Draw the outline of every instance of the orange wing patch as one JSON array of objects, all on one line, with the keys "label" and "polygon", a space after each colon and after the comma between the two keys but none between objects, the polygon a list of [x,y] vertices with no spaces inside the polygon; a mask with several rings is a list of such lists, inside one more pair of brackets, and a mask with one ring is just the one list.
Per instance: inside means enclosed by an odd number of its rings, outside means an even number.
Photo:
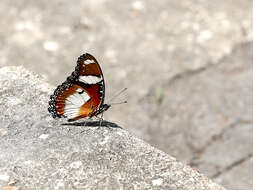
[{"label": "orange wing patch", "polygon": [[64,111],[66,104],[67,98],[76,93],[77,93],[76,90],[80,87],[76,85],[72,85],[72,86],[65,89],[59,92],[58,97],[57,95],[56,99],[55,103],[56,101],[55,107],[56,105],[56,110],[59,116],[60,116],[64,115]]},{"label": "orange wing patch", "polygon": [[97,85],[91,85],[91,87],[90,88],[86,88],[87,91],[86,91],[89,96],[91,97],[91,101],[88,101],[80,107],[78,114],[73,120],[79,119],[82,118],[89,116],[91,116],[94,111],[98,109],[99,105],[101,104],[101,100],[99,92],[99,86]]},{"label": "orange wing patch", "polygon": [[70,85],[72,86],[68,86],[64,89],[61,88],[59,92],[57,94],[55,98],[53,109],[55,109],[55,111],[58,117],[66,117],[70,119],[74,120],[86,117],[91,115],[98,108],[101,103],[101,97],[100,99],[101,94],[99,92],[99,85],[91,85],[88,87],[84,88],[78,85],[74,84]]}]

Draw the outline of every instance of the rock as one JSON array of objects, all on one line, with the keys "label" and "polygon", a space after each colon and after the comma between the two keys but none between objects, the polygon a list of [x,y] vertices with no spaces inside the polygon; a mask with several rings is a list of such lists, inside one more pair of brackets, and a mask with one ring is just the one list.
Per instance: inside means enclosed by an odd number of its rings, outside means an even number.
[{"label": "rock", "polygon": [[[0,7],[0,23],[1,27],[0,36],[0,66],[23,65],[31,70],[46,76],[50,83],[56,85],[62,82],[74,69],[77,57],[82,53],[89,52],[97,58],[104,72],[106,87],[106,98],[110,98],[113,94],[126,86],[129,104],[113,107],[104,118],[117,123],[154,146],[184,162],[192,165],[211,178],[219,173],[226,175],[226,183],[219,179],[212,178],[223,185],[228,189],[239,187],[243,190],[251,189],[252,185],[251,180],[240,180],[236,172],[228,174],[230,166],[251,154],[251,133],[245,125],[240,132],[245,134],[233,136],[237,131],[231,132],[241,127],[241,121],[252,123],[244,115],[246,109],[248,117],[252,116],[250,109],[252,104],[247,104],[247,107],[240,106],[246,96],[249,102],[252,95],[250,84],[253,74],[243,71],[245,66],[252,64],[251,54],[253,47],[238,47],[243,52],[238,54],[231,50],[246,42],[252,43],[253,35],[253,2],[248,0],[236,1],[205,0],[197,1],[143,1],[139,0],[129,1],[106,0],[71,1],[67,0],[55,1],[24,1],[15,4],[8,0],[1,0]],[[239,65],[235,70],[235,78],[226,81],[226,74],[219,72],[219,64],[229,68],[235,63]],[[224,80],[230,89],[221,89]],[[227,55],[229,59],[224,65],[222,58]],[[238,120],[238,115],[243,116],[243,120]],[[245,89],[240,93],[241,85]],[[240,169],[249,170],[247,166]],[[237,152],[235,145],[240,147]],[[234,179],[238,180],[235,187]],[[172,86],[169,81],[175,81]],[[249,88],[248,93],[245,87]]]},{"label": "rock", "polygon": [[224,188],[216,184],[195,170],[179,162],[174,158],[157,149],[154,148],[113,123],[105,121],[101,127],[96,126],[98,122],[88,122],[89,126],[84,126],[84,122],[68,123],[64,120],[54,120],[47,111],[47,104],[49,95],[54,89],[45,82],[38,75],[33,74],[21,67],[5,67],[0,70],[0,175],[0,188],[6,186],[10,180],[17,182],[15,186],[25,189],[119,189],[177,189],[188,190],[192,189],[205,190],[222,190]]}]

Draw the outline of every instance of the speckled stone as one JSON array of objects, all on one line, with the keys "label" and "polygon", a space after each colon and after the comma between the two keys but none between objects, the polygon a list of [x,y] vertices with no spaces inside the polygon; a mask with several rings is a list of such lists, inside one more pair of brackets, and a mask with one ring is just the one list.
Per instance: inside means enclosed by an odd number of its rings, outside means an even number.
[{"label": "speckled stone", "polygon": [[[179,162],[174,158],[142,141],[131,134],[127,131],[110,122],[104,122],[109,125],[99,127],[90,125],[84,127],[80,122],[72,125],[68,124],[62,125],[66,122],[64,119],[54,120],[47,111],[49,95],[54,89],[37,76],[20,67],[5,67],[0,70],[0,131],[6,131],[1,133],[0,144],[0,188],[7,186],[9,181],[16,181],[15,185],[21,189],[59,189],[63,190],[76,189],[151,189],[214,190],[225,190],[222,187],[216,184],[195,170]],[[12,104],[7,100],[12,97]],[[13,105],[16,97],[18,103]]]}]

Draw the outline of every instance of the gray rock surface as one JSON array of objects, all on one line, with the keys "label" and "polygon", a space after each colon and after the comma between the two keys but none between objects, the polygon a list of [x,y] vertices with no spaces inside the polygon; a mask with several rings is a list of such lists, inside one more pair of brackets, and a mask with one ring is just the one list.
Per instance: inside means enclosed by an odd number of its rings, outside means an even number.
[{"label": "gray rock surface", "polygon": [[65,119],[57,120],[52,119],[47,112],[47,104],[49,93],[54,89],[37,76],[20,67],[5,67],[0,70],[0,173],[0,188],[7,185],[8,181],[15,181],[17,186],[23,189],[96,189],[146,189],[219,190],[224,189],[193,169],[179,162],[174,158],[142,141],[135,137],[125,130],[113,123],[108,122],[104,122],[102,127],[96,127],[97,123],[92,122],[87,126],[79,126],[84,123],[80,122],[73,124],[65,124]]},{"label": "gray rock surface", "polygon": [[[222,184],[229,189],[237,190],[240,189],[251,189],[251,182],[245,179],[253,177],[252,170],[245,166],[252,162],[253,155],[252,146],[253,142],[252,138],[253,130],[253,100],[252,96],[253,88],[253,42],[238,45],[234,48],[231,54],[223,58],[215,65],[202,69],[197,72],[189,72],[182,75],[170,82],[170,88],[165,90],[166,97],[159,108],[159,110],[167,110],[167,113],[152,121],[151,126],[156,123],[160,123],[158,131],[164,131],[162,140],[169,136],[168,143],[180,139],[180,143],[171,145],[171,149],[177,154],[181,152],[189,159],[188,162],[192,167],[195,167],[202,171],[217,182]],[[154,109],[150,114],[151,115],[158,111],[158,109]],[[150,142],[155,141],[160,138],[154,137]],[[179,126],[185,126],[188,125],[187,129]],[[245,176],[240,174],[248,174]],[[236,183],[232,182],[236,179]],[[155,98],[150,98],[151,101]],[[170,122],[170,127],[167,126]]]},{"label": "gray rock surface", "polygon": [[[217,182],[232,190],[247,190],[252,188],[253,170],[248,171],[252,162],[252,87],[251,83],[253,74],[252,67],[253,41],[253,1],[245,0],[236,1],[230,0],[223,1],[213,0],[183,0],[179,1],[167,0],[132,0],[128,1],[112,0],[87,0],[83,1],[55,0],[17,1],[1,0],[0,7],[0,66],[21,65],[42,75],[46,76],[48,82],[55,85],[61,83],[74,69],[77,57],[84,52],[89,52],[97,58],[103,70],[106,82],[106,99],[124,87],[128,88],[127,105],[115,106],[105,113],[105,119],[126,127],[129,131],[147,142],[197,169]],[[247,175],[238,177],[238,173]]]}]

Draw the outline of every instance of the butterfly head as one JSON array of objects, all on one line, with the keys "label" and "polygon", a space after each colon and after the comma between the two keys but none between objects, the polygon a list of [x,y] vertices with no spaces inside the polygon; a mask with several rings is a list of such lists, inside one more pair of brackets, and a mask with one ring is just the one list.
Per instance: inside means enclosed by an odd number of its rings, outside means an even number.
[{"label": "butterfly head", "polygon": [[101,109],[102,113],[103,112],[107,110],[112,106],[108,104],[103,104],[100,109]]}]

